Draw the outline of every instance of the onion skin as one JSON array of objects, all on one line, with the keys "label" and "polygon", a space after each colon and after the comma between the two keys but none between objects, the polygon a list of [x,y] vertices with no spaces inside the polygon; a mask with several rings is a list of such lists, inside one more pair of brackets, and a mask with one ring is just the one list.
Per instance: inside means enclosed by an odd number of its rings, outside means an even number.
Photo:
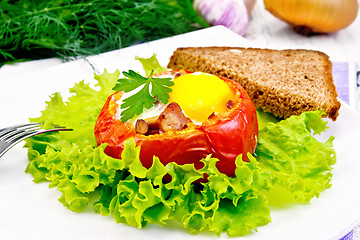
[{"label": "onion skin", "polygon": [[251,12],[253,9],[256,3],[256,0],[244,0],[244,2],[248,11],[248,13],[252,13]]},{"label": "onion skin", "polygon": [[347,27],[355,20],[357,15],[359,6],[358,4],[358,0],[264,0],[265,8],[276,17],[288,23],[294,27],[294,30],[305,35],[310,35],[313,33],[330,33],[338,31]]},{"label": "onion skin", "polygon": [[244,36],[248,27],[249,22],[249,18],[248,7],[251,7],[251,0],[246,6],[244,1],[242,0],[194,0],[193,4],[194,8],[203,18],[207,23],[213,26],[222,25],[237,33],[242,36]]},{"label": "onion skin", "polygon": [[141,146],[140,153],[140,160],[146,168],[150,168],[153,162],[153,156],[157,156],[164,165],[170,162],[175,162],[180,165],[187,164],[194,164],[195,168],[200,169],[203,165],[200,160],[210,154],[220,160],[216,164],[219,171],[230,176],[234,176],[236,167],[235,160],[239,154],[242,154],[243,160],[248,161],[247,153],[254,153],[257,144],[258,134],[258,126],[256,110],[250,98],[246,92],[238,83],[231,80],[222,78],[235,93],[234,106],[225,115],[219,114],[212,118],[206,121],[200,126],[191,126],[179,131],[169,131],[164,133],[146,136],[141,134],[136,133],[134,127],[127,122],[123,123],[114,117],[116,106],[115,101],[121,98],[122,92],[116,92],[109,97],[98,117],[94,130],[95,135],[98,145],[106,143],[105,153],[110,156],[116,158],[121,158],[121,154],[124,148],[124,141],[129,138],[134,138],[136,145]]}]

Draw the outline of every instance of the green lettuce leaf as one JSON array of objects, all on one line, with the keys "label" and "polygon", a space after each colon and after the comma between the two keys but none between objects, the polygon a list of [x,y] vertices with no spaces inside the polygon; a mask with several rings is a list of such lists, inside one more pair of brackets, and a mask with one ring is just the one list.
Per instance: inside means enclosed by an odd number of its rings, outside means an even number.
[{"label": "green lettuce leaf", "polygon": [[136,56],[135,59],[140,61],[145,71],[146,75],[151,75],[149,74],[153,71],[154,74],[159,73],[160,73],[167,70],[165,67],[161,66],[157,59],[155,52],[150,58],[143,58]]},{"label": "green lettuce leaf", "polygon": [[[270,211],[267,205],[267,200],[261,190],[265,181],[255,159],[251,156],[252,161],[248,163],[242,162],[240,156],[237,160],[239,170],[236,177],[231,178],[219,172],[215,167],[216,159],[209,156],[203,160],[205,165],[202,169],[196,170],[193,165],[178,165],[174,162],[164,167],[155,156],[152,167],[148,169],[140,168],[129,168],[129,175],[118,183],[115,195],[109,195],[110,203],[101,201],[96,204],[107,212],[112,213],[116,222],[126,223],[139,228],[144,227],[149,223],[163,225],[171,221],[177,221],[190,232],[195,233],[203,230],[214,232],[219,235],[224,231],[233,236],[244,235],[253,229],[266,224],[270,221]],[[135,146],[133,140],[127,140],[126,145],[126,153],[121,157],[130,156],[134,162],[129,163],[139,165],[139,151]],[[208,182],[198,183],[197,180],[202,179],[204,174],[208,174]],[[171,180],[166,183],[162,181],[166,174],[171,175]]]},{"label": "green lettuce leaf", "polygon": [[318,197],[320,193],[331,186],[330,182],[332,175],[332,166],[336,161],[336,154],[332,142],[334,138],[330,137],[326,142],[322,143],[313,136],[326,130],[326,123],[322,119],[323,112],[319,111],[313,112],[306,112],[298,116],[293,116],[285,120],[275,123],[269,122],[259,133],[259,140],[255,154],[262,168],[267,169],[271,174],[271,181],[274,186],[272,190],[267,193],[271,204],[276,205],[282,204],[288,202],[309,203],[314,196]]},{"label": "green lettuce leaf", "polygon": [[133,139],[126,140],[121,159],[115,159],[104,154],[105,145],[97,146],[93,132],[94,125],[101,109],[119,76],[119,72],[109,73],[105,71],[103,75],[94,75],[97,82],[97,90],[82,81],[69,90],[74,94],[65,102],[58,93],[52,95],[40,117],[30,120],[43,122],[48,128],[52,123],[72,128],[72,132],[49,133],[35,136],[26,141],[29,161],[26,172],[32,174],[35,182],[50,182],[49,187],[57,188],[62,194],[59,200],[63,205],[72,211],[79,212],[92,208],[94,212],[105,216],[112,215],[116,222],[125,223],[138,228],[142,228],[149,224],[166,225],[176,223],[191,233],[212,232],[218,235],[225,233],[231,236],[243,236],[270,222],[270,205],[282,205],[290,203],[308,203],[314,196],[318,197],[320,193],[331,186],[331,167],[335,162],[335,152],[332,145],[333,137],[325,142],[318,142],[314,135],[326,130],[326,124],[321,118],[322,112],[309,112],[280,121],[264,113],[258,113],[258,117],[262,124],[259,133],[259,142],[255,155],[249,155],[249,162],[243,162],[240,155],[236,160],[236,177],[229,177],[219,172],[216,167],[217,159],[209,156],[203,159],[204,167],[196,170],[193,165],[179,165],[172,163],[164,166],[156,156],[150,169],[143,167],[139,158],[140,147],[136,147]]}]

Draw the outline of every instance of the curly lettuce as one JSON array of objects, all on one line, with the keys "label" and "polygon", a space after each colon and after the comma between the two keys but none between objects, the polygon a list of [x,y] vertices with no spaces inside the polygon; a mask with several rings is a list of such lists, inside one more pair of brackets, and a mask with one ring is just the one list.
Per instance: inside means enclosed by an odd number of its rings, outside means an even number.
[{"label": "curly lettuce", "polygon": [[330,187],[332,165],[336,163],[336,155],[332,143],[335,138],[331,137],[323,143],[314,138],[314,134],[319,134],[326,130],[326,124],[321,117],[324,114],[320,111],[313,112],[306,112],[298,116],[292,116],[287,119],[277,123],[269,122],[259,133],[259,139],[255,154],[257,159],[260,163],[262,168],[267,170],[271,176],[270,180],[273,187],[267,194],[272,205],[281,205],[284,201],[288,203],[294,202],[299,203],[309,203],[314,196],[319,197],[319,193]]},{"label": "curly lettuce", "polygon": [[[172,163],[164,166],[156,156],[150,169],[143,167],[139,159],[140,148],[135,146],[133,139],[127,139],[121,159],[117,159],[107,156],[104,152],[105,145],[97,146],[93,132],[97,117],[119,76],[119,72],[109,73],[105,71],[102,75],[94,75],[100,90],[95,90],[82,81],[69,90],[74,94],[65,102],[57,92],[52,97],[40,117],[30,120],[42,122],[46,125],[57,124],[72,128],[73,132],[62,132],[39,135],[27,140],[29,163],[25,172],[32,174],[35,182],[50,182],[49,187],[56,187],[62,194],[59,200],[63,205],[72,211],[79,212],[92,208],[94,212],[105,216],[112,215],[116,222],[125,223],[141,229],[148,224],[166,225],[176,221],[190,233],[212,232],[218,235],[226,233],[230,236],[240,236],[245,235],[270,222],[270,206],[294,203],[309,203],[311,199],[330,187],[332,165],[335,163],[335,153],[332,143],[332,136],[325,143],[315,140],[314,135],[326,130],[326,123],[322,120],[320,111],[309,112],[280,121],[264,113],[259,112],[258,117],[261,124],[258,146],[254,155],[249,155],[249,162],[242,162],[240,155],[236,160],[236,177],[229,177],[219,172],[216,167],[217,159],[210,156],[202,160],[205,167],[196,170],[193,165],[179,165]],[[146,66],[147,59],[141,59]],[[200,180],[207,175],[207,181]],[[149,59],[153,64],[155,59]],[[156,61],[154,66],[160,66]]]}]

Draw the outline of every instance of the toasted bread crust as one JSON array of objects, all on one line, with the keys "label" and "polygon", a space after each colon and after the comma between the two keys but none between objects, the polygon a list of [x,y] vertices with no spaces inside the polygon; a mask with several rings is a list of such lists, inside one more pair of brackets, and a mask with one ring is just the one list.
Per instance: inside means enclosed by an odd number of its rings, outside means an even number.
[{"label": "toasted bread crust", "polygon": [[300,49],[288,50],[278,50],[254,48],[224,47],[204,47],[190,48],[178,48],[171,57],[167,68],[176,69],[186,69],[190,71],[198,71],[210,73],[221,77],[225,77],[236,81],[240,83],[248,93],[256,107],[272,113],[276,116],[282,118],[286,118],[292,115],[298,115],[305,111],[310,111],[319,109],[324,111],[329,118],[335,121],[339,113],[340,103],[337,97],[337,92],[333,81],[332,72],[332,64],[327,55],[318,51]]}]

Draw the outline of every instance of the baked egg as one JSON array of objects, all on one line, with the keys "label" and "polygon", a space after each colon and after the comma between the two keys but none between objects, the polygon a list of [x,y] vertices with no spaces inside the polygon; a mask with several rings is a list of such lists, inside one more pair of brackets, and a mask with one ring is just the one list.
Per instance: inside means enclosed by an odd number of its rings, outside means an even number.
[{"label": "baked egg", "polygon": [[[214,75],[200,72],[188,73],[182,70],[178,72],[168,72],[164,73],[159,76],[154,75],[154,77],[171,78],[174,83],[169,94],[169,100],[167,104],[174,102],[180,106],[184,115],[190,119],[195,124],[200,125],[209,118],[212,114],[224,113],[229,110],[228,102],[234,100],[235,95],[226,82]],[[133,126],[140,119],[149,119],[157,117],[163,112],[167,105],[166,105],[161,102],[157,102],[149,109],[144,109],[143,113],[130,119],[129,121]],[[117,119],[120,119],[122,100],[134,94],[137,90],[135,90],[124,94],[122,98],[118,100]]]}]

